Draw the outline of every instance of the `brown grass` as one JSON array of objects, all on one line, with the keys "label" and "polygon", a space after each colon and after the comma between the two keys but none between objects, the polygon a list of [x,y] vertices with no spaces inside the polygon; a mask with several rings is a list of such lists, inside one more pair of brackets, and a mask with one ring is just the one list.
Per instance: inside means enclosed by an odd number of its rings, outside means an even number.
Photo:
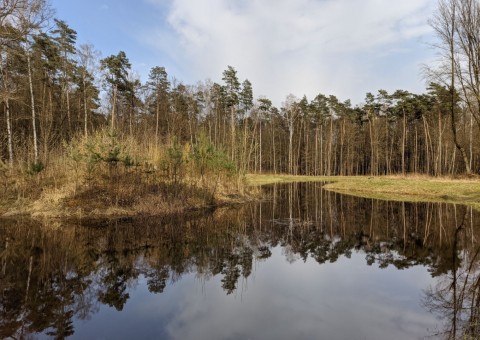
[{"label": "brown grass", "polygon": [[[231,177],[211,171],[205,174],[204,178],[200,179],[192,160],[185,159],[175,179],[165,168],[168,145],[161,146],[150,141],[137,142],[131,138],[115,139],[114,143],[120,147],[119,162],[106,162],[113,140],[107,131],[100,131],[88,139],[80,136],[64,147],[61,151],[55,150],[44,170],[36,174],[29,174],[27,165],[16,166],[15,171],[2,172],[0,179],[0,190],[4,191],[0,198],[0,216],[12,216],[25,215],[38,218],[105,217],[170,214],[215,205],[241,201],[251,198],[258,190],[254,188],[245,189],[245,182],[235,175]],[[91,161],[93,153],[101,154],[101,160]],[[134,164],[125,162],[127,156]]]}]

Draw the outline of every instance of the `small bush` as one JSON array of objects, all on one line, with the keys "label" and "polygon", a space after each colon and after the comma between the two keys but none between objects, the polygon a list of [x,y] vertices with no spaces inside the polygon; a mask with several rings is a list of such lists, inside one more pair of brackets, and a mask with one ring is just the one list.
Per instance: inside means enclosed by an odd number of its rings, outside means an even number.
[{"label": "small bush", "polygon": [[41,172],[45,169],[45,165],[40,161],[38,161],[30,164],[27,170],[27,174],[32,176],[37,174]]},{"label": "small bush", "polygon": [[101,130],[89,138],[81,137],[75,139],[69,144],[65,145],[66,152],[70,166],[74,169],[77,176],[83,176],[86,181],[89,182],[99,178],[106,177],[103,169],[101,164],[108,165],[108,177],[112,177],[113,173],[119,164],[129,167],[139,163],[127,150],[127,146],[119,141],[116,133],[111,130]]}]

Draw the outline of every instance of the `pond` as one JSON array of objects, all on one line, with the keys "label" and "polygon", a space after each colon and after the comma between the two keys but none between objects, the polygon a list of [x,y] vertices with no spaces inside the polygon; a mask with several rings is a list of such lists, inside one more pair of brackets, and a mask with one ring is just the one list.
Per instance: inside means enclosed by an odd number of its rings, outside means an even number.
[{"label": "pond", "polygon": [[53,221],[3,220],[0,226],[0,338],[157,339],[389,339],[456,338],[475,339],[480,333],[480,225],[479,213],[467,207],[442,204],[381,201],[337,194],[323,190],[321,183],[298,183],[266,186],[264,201],[177,217],[137,219],[91,223],[77,222],[66,225]]}]

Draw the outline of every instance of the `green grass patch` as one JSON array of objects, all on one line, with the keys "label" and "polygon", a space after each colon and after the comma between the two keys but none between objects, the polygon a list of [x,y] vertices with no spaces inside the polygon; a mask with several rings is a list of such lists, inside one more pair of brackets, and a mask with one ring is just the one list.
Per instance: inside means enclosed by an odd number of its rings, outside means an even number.
[{"label": "green grass patch", "polygon": [[250,185],[261,185],[277,183],[317,181],[328,182],[323,188],[345,194],[378,199],[415,202],[438,202],[460,204],[468,205],[480,210],[480,179],[476,178],[440,178],[425,176],[378,176],[374,177],[370,176],[307,176],[275,175],[257,175],[251,174],[246,177]]}]

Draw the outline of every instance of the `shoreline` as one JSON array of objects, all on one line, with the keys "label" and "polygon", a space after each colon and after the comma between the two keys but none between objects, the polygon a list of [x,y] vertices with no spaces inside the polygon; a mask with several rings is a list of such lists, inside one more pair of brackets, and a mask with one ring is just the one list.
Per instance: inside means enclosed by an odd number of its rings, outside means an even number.
[{"label": "shoreline", "polygon": [[23,218],[69,220],[67,219],[85,220],[135,218],[188,214],[204,210],[216,209],[220,207],[251,202],[263,198],[257,187],[267,185],[296,182],[324,182],[323,187],[327,190],[343,194],[367,198],[395,201],[444,203],[466,205],[480,211],[480,180],[476,178],[440,178],[416,175],[406,176],[302,176],[261,174],[247,174],[246,179],[246,189],[243,193],[238,191],[217,193],[212,201],[207,202],[189,191],[178,197],[163,197],[146,192],[137,196],[134,204],[123,206],[101,201],[101,195],[92,195],[79,200],[78,192],[62,189],[58,191],[44,192],[40,198],[34,199],[25,198],[3,203],[0,209],[0,218]]},{"label": "shoreline", "polygon": [[205,192],[194,186],[185,186],[176,193],[167,191],[161,192],[143,191],[141,190],[121,196],[118,189],[112,191],[105,187],[78,188],[63,186],[57,189],[43,188],[40,197],[26,197],[14,199],[6,199],[0,203],[0,219],[27,218],[42,220],[52,219],[57,220],[98,220],[132,218],[140,218],[194,213],[200,211],[215,209],[226,206],[245,203],[259,199],[259,189],[250,186],[241,190],[231,187],[212,193]]},{"label": "shoreline", "polygon": [[323,182],[328,182],[323,186],[327,190],[343,194],[367,198],[396,201],[421,202],[425,202],[459,204],[470,206],[480,211],[480,177],[459,178],[437,177],[414,175],[410,175],[402,176],[398,175],[382,176],[303,176],[281,175],[255,175],[251,174],[247,176],[247,181],[252,185],[262,185],[278,183],[299,182],[306,182],[310,181]]}]

